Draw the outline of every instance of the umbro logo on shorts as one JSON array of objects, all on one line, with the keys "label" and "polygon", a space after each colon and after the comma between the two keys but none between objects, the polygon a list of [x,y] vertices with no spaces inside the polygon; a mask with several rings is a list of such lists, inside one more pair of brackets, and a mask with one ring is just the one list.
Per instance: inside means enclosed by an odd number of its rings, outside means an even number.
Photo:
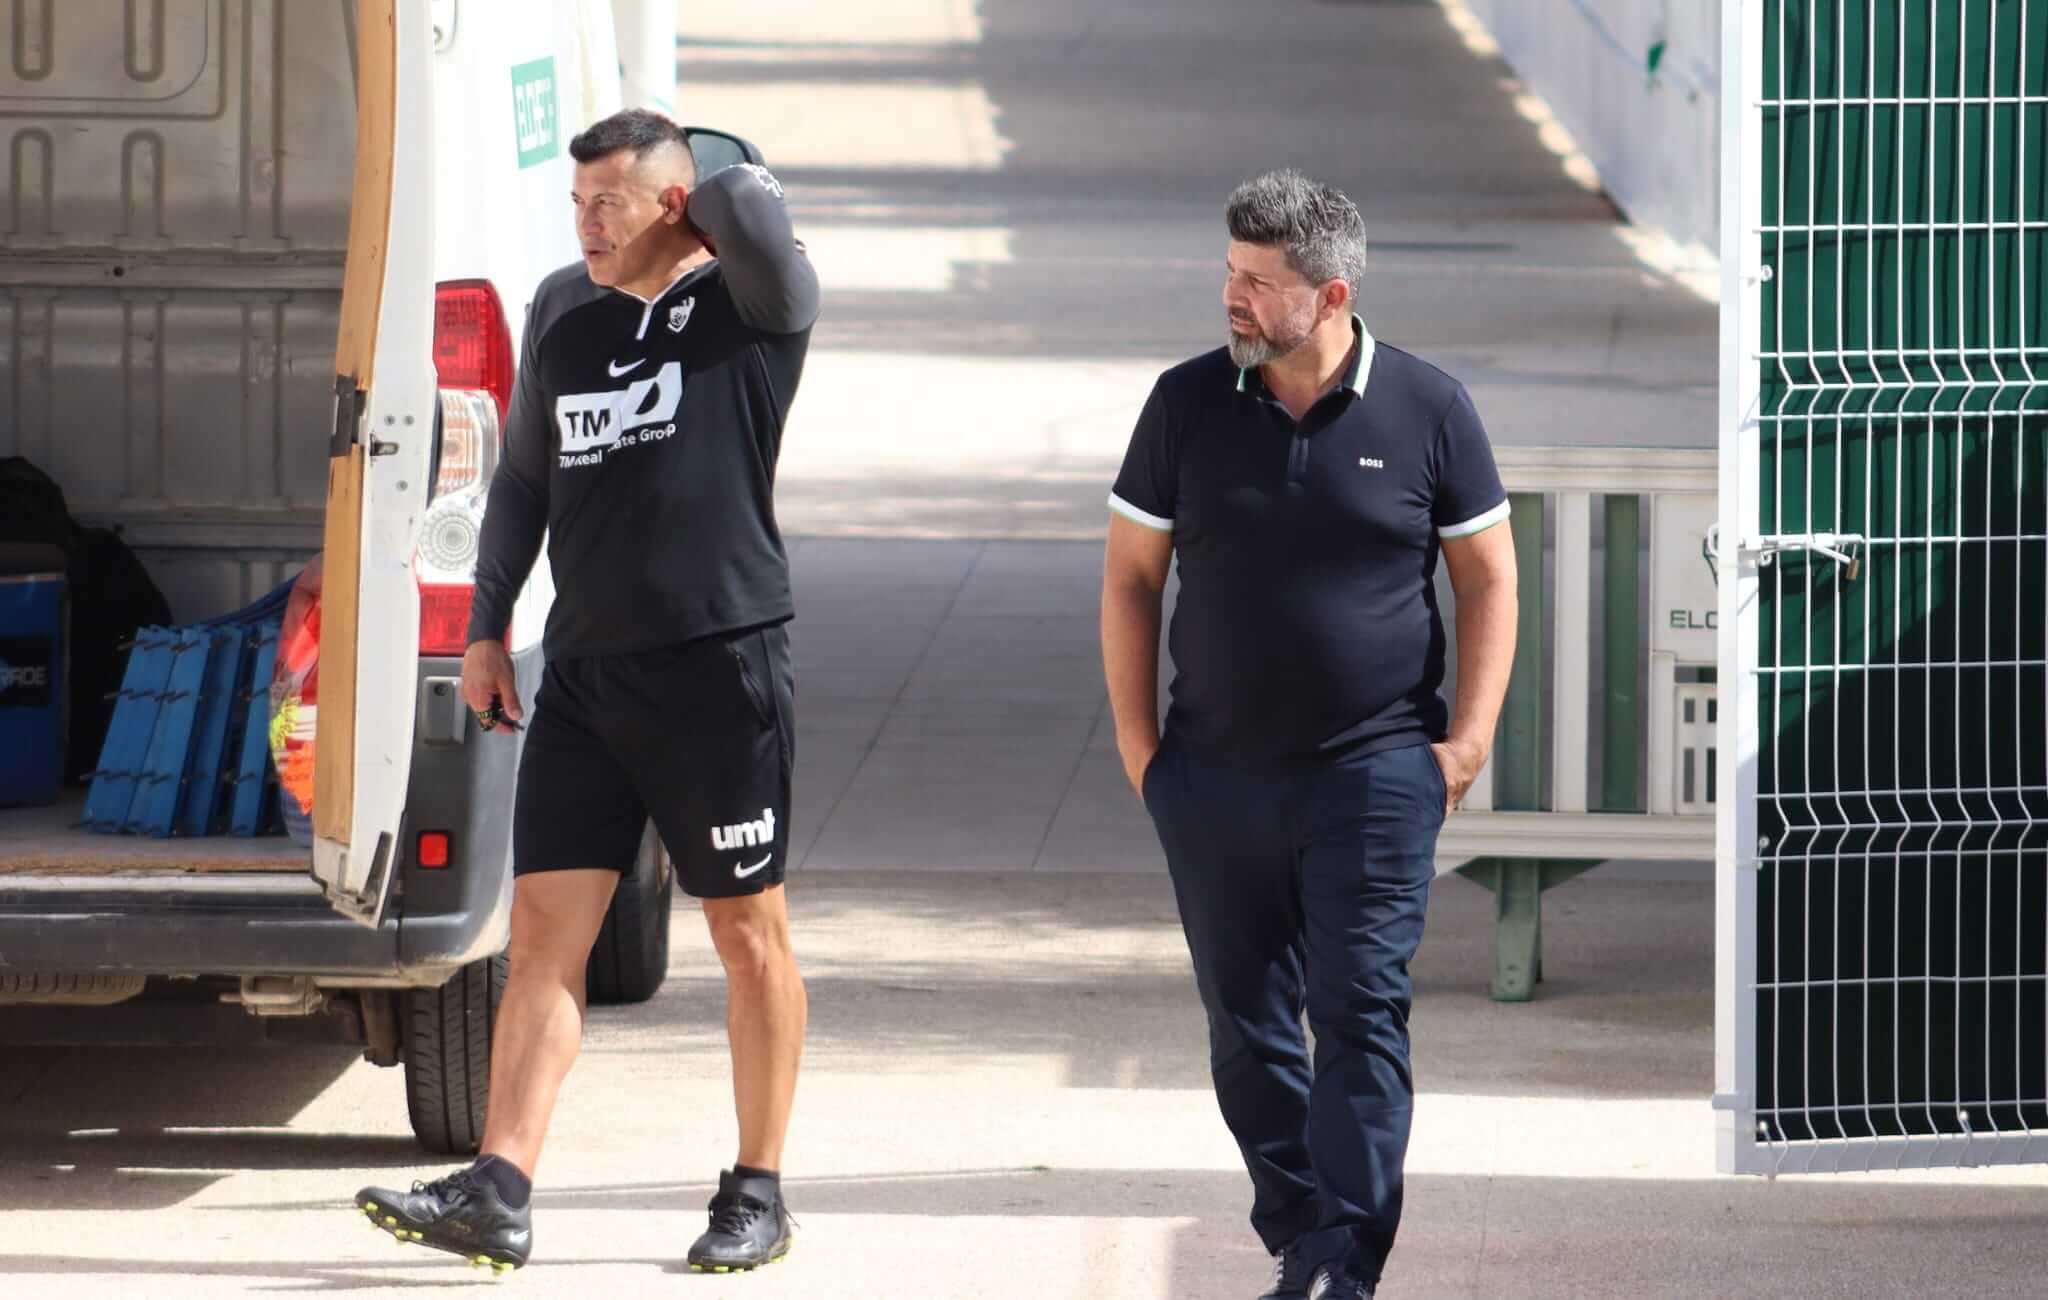
[{"label": "umbro logo on shorts", "polygon": [[712,829],[711,837],[714,848],[722,851],[773,844],[775,836],[775,818],[772,809],[764,809],[760,819]]}]

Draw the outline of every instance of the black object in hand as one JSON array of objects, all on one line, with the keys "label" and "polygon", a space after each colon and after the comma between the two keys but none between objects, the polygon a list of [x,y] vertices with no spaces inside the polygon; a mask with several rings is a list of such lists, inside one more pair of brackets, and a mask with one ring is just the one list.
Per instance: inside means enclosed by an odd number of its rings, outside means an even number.
[{"label": "black object in hand", "polygon": [[519,723],[507,717],[504,712],[501,698],[494,695],[489,708],[473,711],[480,728],[485,731],[491,731],[501,725],[512,731],[520,730]]}]

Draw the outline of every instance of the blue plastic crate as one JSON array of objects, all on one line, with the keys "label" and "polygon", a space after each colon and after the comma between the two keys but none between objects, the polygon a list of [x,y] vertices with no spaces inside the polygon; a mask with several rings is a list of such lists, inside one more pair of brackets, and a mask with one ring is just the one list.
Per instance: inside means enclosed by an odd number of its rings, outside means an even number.
[{"label": "blue plastic crate", "polygon": [[163,696],[173,664],[177,630],[148,626],[138,631],[97,768],[93,773],[83,821],[88,829],[115,833],[126,828],[139,781],[143,774]]},{"label": "blue plastic crate", "polygon": [[294,580],[279,584],[249,606],[182,628],[146,628],[139,632],[88,798],[84,824],[92,830],[155,835],[259,835],[279,832],[277,785],[269,747],[269,690],[283,615]]},{"label": "blue plastic crate", "polygon": [[273,671],[282,624],[270,621],[254,630],[247,651],[249,667],[243,678],[242,718],[234,768],[229,827],[231,833],[242,837],[263,834],[274,821],[277,798],[276,780],[269,747],[269,686]]},{"label": "blue plastic crate", "polygon": [[229,770],[227,746],[232,723],[240,704],[247,628],[234,624],[201,627],[198,632],[209,639],[206,670],[194,726],[190,758],[178,799],[174,830],[179,835],[200,836],[220,833],[225,822],[226,786],[223,778]]},{"label": "blue plastic crate", "polygon": [[170,835],[192,752],[192,742],[206,676],[212,641],[209,635],[197,628],[177,628],[172,645],[173,661],[126,824],[128,831],[162,837]]}]

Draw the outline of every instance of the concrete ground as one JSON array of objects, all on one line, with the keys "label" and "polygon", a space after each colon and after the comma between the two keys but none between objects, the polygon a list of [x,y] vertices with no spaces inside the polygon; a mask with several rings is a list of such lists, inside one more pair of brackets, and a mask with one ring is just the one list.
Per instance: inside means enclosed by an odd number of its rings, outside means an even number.
[{"label": "concrete ground", "polygon": [[1293,165],[1342,185],[1364,211],[1372,248],[1361,310],[1379,339],[1434,361],[1467,383],[1495,441],[1515,445],[1713,446],[1716,323],[1712,306],[1637,259],[1607,200],[1568,178],[1555,129],[1503,62],[1469,51],[1435,0],[1244,5],[1227,0],[904,0],[841,7],[816,0],[763,0],[734,9],[686,9],[681,112],[756,138],[781,177],[827,287],[827,303],[786,444],[778,508],[790,530],[808,535],[1095,539],[1103,532],[1103,501],[1146,393],[1161,369],[1223,343],[1224,202],[1233,185],[1271,167]]},{"label": "concrete ground", "polygon": [[[1249,1300],[1266,1269],[1244,1223],[1248,1192],[1208,1090],[1201,1024],[1166,882],[1159,874],[807,872],[794,899],[813,1007],[812,1035],[788,1161],[788,1195],[802,1227],[791,1259],[761,1275],[725,1280],[682,1273],[678,1262],[735,1137],[726,1082],[721,980],[700,923],[679,911],[670,981],[650,1005],[593,1012],[583,1058],[565,1090],[537,1196],[537,1262],[497,1285],[524,1295],[738,1297]],[[1509,1008],[1486,998],[1489,896],[1454,876],[1439,883],[1416,976],[1417,1110],[1406,1221],[1382,1294],[1388,1297],[2017,1296],[2037,1294],[2038,1222],[2048,1191],[2027,1175],[1991,1172],[1905,1179],[1729,1180],[1711,1173],[1709,887],[1593,877],[1553,894],[1547,919],[1549,981],[1539,1002]],[[400,1079],[331,1048],[274,1045],[228,1049],[6,1049],[0,1065],[0,1292],[12,1297],[149,1297],[455,1291],[493,1286],[453,1257],[395,1245],[346,1208],[355,1188],[429,1174],[406,1132]]]},{"label": "concrete ground", "polygon": [[[1225,0],[755,0],[729,9],[685,6],[684,115],[751,134],[769,151],[825,274],[830,298],[790,433],[781,497],[798,584],[799,746],[794,913],[813,1000],[812,1036],[787,1165],[800,1242],[791,1261],[754,1278],[696,1278],[678,1265],[734,1138],[716,963],[692,910],[679,910],[669,983],[649,1006],[595,1011],[540,1175],[536,1264],[498,1285],[529,1295],[1245,1300],[1267,1268],[1244,1222],[1249,1193],[1207,1086],[1201,1019],[1156,847],[1114,761],[1095,656],[1093,606],[1103,496],[1152,375],[1220,339],[1221,196],[1244,175],[1287,161],[1334,176],[1361,200],[1376,239],[1366,310],[1376,332],[1464,377],[1500,442],[1712,445],[1713,308],[1636,259],[1606,203],[1574,182],[1508,68],[1469,49],[1433,0],[1246,5]],[[1715,1177],[1712,1159],[1712,898],[1707,872],[1609,868],[1550,895],[1541,998],[1514,1008],[1489,1002],[1491,896],[1455,876],[1439,881],[1416,977],[1418,1106],[1405,1229],[1381,1294],[1392,1298],[2037,1295],[2045,1180],[2028,1170],[1768,1182]],[[345,1208],[356,1187],[430,1175],[407,1131],[400,1077],[321,1045],[49,1049],[10,1042],[0,1013],[0,1296],[77,1298],[407,1292],[489,1286],[453,1258],[393,1245]]]}]

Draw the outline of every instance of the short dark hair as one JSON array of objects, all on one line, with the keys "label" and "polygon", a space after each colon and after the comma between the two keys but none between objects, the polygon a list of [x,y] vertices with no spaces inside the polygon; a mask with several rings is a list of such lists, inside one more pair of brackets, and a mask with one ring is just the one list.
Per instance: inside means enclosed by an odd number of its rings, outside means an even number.
[{"label": "short dark hair", "polygon": [[1367,241],[1364,221],[1356,205],[1340,190],[1290,169],[1271,171],[1239,186],[1230,197],[1226,214],[1230,237],[1240,242],[1284,248],[1289,266],[1317,286],[1339,278],[1347,282],[1355,298],[1359,292],[1366,262]]},{"label": "short dark hair", "polygon": [[595,123],[572,138],[569,144],[570,155],[578,163],[592,163],[624,151],[633,153],[636,162],[651,151],[670,145],[680,148],[692,185],[696,179],[695,163],[686,132],[672,120],[662,114],[642,108],[631,108],[615,113]]}]

